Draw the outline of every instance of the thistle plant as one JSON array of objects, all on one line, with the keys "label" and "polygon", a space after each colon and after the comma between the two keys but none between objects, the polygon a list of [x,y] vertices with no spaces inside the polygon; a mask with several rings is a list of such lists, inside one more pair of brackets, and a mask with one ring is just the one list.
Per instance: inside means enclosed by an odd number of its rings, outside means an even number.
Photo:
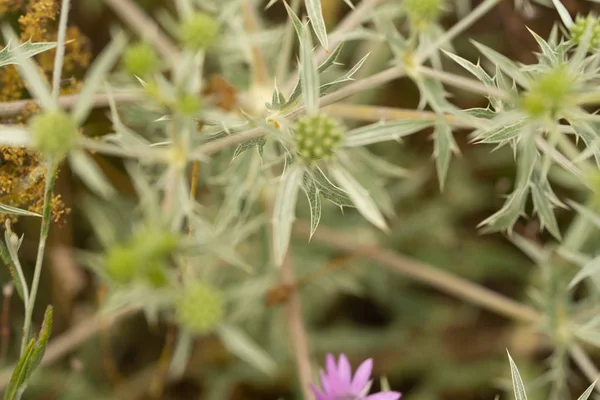
[{"label": "thistle plant", "polygon": [[[20,39],[8,23],[1,26],[5,46],[0,52],[0,68],[14,68],[37,109],[14,120],[27,104],[12,97],[0,105],[1,171],[10,171],[6,193],[0,192],[0,212],[9,215],[0,254],[25,309],[19,356],[1,385],[8,400],[45,385],[32,377],[49,346],[45,366],[66,352],[60,339],[50,338],[53,308],[48,308],[38,336],[33,338],[34,310],[45,264],[59,166],[70,169],[86,190],[73,203],[78,225],[87,235],[69,250],[78,270],[86,268],[85,281],[100,294],[95,322],[82,331],[105,335],[109,324],[141,311],[152,332],[167,331],[150,389],[151,398],[161,398],[170,382],[180,380],[194,367],[195,345],[221,359],[192,375],[207,387],[209,398],[228,399],[235,381],[287,378],[295,363],[297,398],[324,400],[396,400],[401,397],[445,398],[442,391],[467,375],[479,385],[492,379],[479,370],[464,375],[460,361],[447,359],[439,340],[454,340],[451,329],[474,318],[393,274],[398,273],[504,317],[520,321],[550,359],[542,398],[563,399],[571,395],[570,381],[582,382],[570,363],[571,358],[587,380],[596,380],[598,272],[597,241],[600,225],[598,119],[598,20],[594,14],[572,17],[559,0],[548,1],[558,18],[550,34],[528,30],[537,45],[533,63],[518,63],[476,37],[464,44],[470,28],[499,5],[499,0],[485,0],[473,8],[460,1],[425,0],[340,2],[345,15],[337,26],[326,16],[336,14],[325,1],[177,0],[151,18],[130,0],[104,0],[127,28],[110,27],[111,40],[90,65],[75,96],[60,95],[68,57],[69,1],[30,1],[30,10],[52,9],[59,16],[56,39]],[[364,333],[331,320],[331,333],[322,321],[337,318],[326,311],[341,294],[377,299],[391,315],[388,326]],[[395,380],[418,369],[425,378],[410,391],[381,382],[381,392],[370,394],[374,354],[352,373],[349,358],[396,349],[402,336],[402,366],[388,367]],[[32,171],[15,153],[26,152],[41,166],[44,185],[41,211],[15,200],[13,190],[24,187],[18,174]],[[418,96],[412,109],[379,106],[379,90],[400,83],[411,85]],[[22,220],[42,219],[30,284],[23,249]],[[527,305],[482,285],[490,278],[518,279],[528,291]],[[491,188],[475,176],[474,152],[503,183]],[[509,358],[515,398],[527,399],[522,378]],[[312,360],[317,353],[327,353],[324,374],[315,375]],[[92,109],[98,108],[102,134],[92,136]],[[523,273],[523,253],[536,265],[530,277]],[[581,400],[588,400],[596,385],[586,382]],[[278,9],[283,22],[270,21],[267,14]],[[516,10],[531,10],[535,5],[516,2]],[[86,339],[77,338],[67,344],[71,350]],[[421,138],[430,139],[423,158]],[[489,211],[498,198],[505,197],[501,206]],[[107,349],[105,365],[115,365]],[[52,49],[52,69],[45,68]],[[0,3],[0,11],[17,9]]]}]

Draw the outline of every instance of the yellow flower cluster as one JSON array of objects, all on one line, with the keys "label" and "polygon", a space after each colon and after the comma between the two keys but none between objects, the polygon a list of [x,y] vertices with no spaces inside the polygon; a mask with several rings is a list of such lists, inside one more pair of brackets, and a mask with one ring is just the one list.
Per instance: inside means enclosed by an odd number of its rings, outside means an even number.
[{"label": "yellow flower cluster", "polygon": [[[0,203],[6,204],[39,213],[42,212],[45,171],[40,165],[39,155],[27,150],[0,146]],[[0,0],[0,15],[7,13],[22,13],[18,19],[21,41],[47,42],[56,41],[57,35],[57,19],[59,11],[58,0]],[[70,26],[66,34],[67,44],[65,50],[63,73],[65,80],[61,83],[60,94],[71,94],[79,91],[82,82],[75,77],[82,76],[91,59],[91,53],[88,39],[84,37],[77,27]],[[27,97],[26,87],[14,65],[0,68],[0,101],[18,100]],[[52,74],[55,49],[36,55],[36,61],[47,80],[50,81]],[[21,114],[10,118],[0,119],[0,124],[23,124],[40,109],[32,101]],[[52,212],[54,221],[59,222],[67,211],[59,195],[52,199]],[[0,222],[9,216],[0,214]]]}]

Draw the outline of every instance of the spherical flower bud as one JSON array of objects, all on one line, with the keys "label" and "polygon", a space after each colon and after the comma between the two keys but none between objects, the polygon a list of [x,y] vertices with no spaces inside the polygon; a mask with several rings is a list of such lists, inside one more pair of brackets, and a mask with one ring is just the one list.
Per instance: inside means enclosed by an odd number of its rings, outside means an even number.
[{"label": "spherical flower bud", "polygon": [[223,319],[225,311],[225,302],[221,292],[206,283],[196,282],[184,288],[183,292],[175,304],[176,317],[180,324],[191,331],[199,335],[211,333],[220,323]]},{"label": "spherical flower bud", "polygon": [[152,46],[146,43],[137,43],[139,44],[130,45],[124,53],[122,61],[125,68],[128,73],[142,77],[149,75],[158,70],[159,63],[159,59]]},{"label": "spherical flower bud", "polygon": [[444,9],[444,0],[405,0],[404,3],[406,13],[413,26],[419,26],[428,24],[437,20]]},{"label": "spherical flower bud", "polygon": [[532,117],[539,117],[545,115],[555,117],[558,112],[567,105],[568,99],[573,83],[567,72],[564,68],[556,68],[542,75],[533,83],[525,94],[522,100],[522,106],[527,113]]},{"label": "spherical flower bud", "polygon": [[61,110],[54,110],[50,111],[46,111],[36,115],[29,120],[29,127],[35,148],[43,154],[57,158],[62,158],[74,147],[77,134],[77,124],[70,115]]},{"label": "spherical flower bud", "polygon": [[178,112],[184,115],[192,116],[196,116],[202,107],[202,103],[200,99],[197,95],[191,94],[184,94],[178,99],[176,107]]},{"label": "spherical flower bud", "polygon": [[105,262],[105,271],[109,277],[109,278],[118,283],[123,284],[131,282],[137,274],[140,260],[139,261],[138,256],[134,250],[125,246],[119,246],[109,250]]},{"label": "spherical flower bud", "polygon": [[179,36],[181,43],[190,50],[195,51],[206,50],[215,42],[218,32],[219,26],[215,18],[208,14],[200,12],[198,12],[182,23],[183,24],[180,29]]},{"label": "spherical flower bud", "polygon": [[575,22],[570,29],[571,38],[575,44],[580,44],[589,26],[591,25],[590,47],[594,48],[600,45],[600,22],[596,16],[589,15],[585,17],[581,16],[577,16]]},{"label": "spherical flower bud", "polygon": [[313,164],[322,159],[327,161],[333,157],[335,149],[340,145],[343,138],[343,128],[334,120],[324,115],[315,115],[311,116],[306,116],[298,120],[295,127],[295,135],[293,136],[299,158],[308,164]]}]

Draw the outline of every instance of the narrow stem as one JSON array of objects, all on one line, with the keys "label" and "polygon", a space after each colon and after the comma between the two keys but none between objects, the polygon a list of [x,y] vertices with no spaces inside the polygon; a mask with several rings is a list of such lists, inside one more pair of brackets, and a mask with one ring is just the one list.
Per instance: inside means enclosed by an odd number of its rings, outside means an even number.
[{"label": "narrow stem", "polygon": [[[0,117],[7,117],[21,113],[26,108],[28,104],[37,103],[35,100],[19,100],[15,101],[5,102],[0,103]],[[129,92],[118,93],[113,95],[116,103],[123,104],[135,103],[143,99],[140,92],[129,91]],[[58,97],[58,105],[60,108],[69,109],[73,107],[80,99],[80,94],[71,94]],[[104,94],[96,94],[93,98],[94,107],[107,107],[109,104],[108,95]]]},{"label": "narrow stem", "polygon": [[179,59],[179,51],[176,45],[166,36],[155,22],[146,16],[144,12],[134,3],[130,0],[104,0],[105,3],[124,21],[128,24],[143,38],[151,41],[155,48],[162,57],[168,60],[173,64]]},{"label": "narrow stem", "polygon": [[70,8],[70,0],[62,0],[59,23],[58,32],[56,53],[54,61],[52,87],[52,96],[55,103],[57,103],[60,91],[60,82],[62,69],[64,60],[65,46],[65,40],[67,27],[68,15]]},{"label": "narrow stem", "polygon": [[47,238],[49,233],[51,218],[53,190],[57,172],[56,167],[57,166],[54,160],[50,159],[47,163],[46,181],[44,193],[44,199],[40,235],[38,249],[30,295],[28,304],[25,311],[25,318],[23,330],[23,336],[21,348],[21,354],[22,354],[29,339],[33,312],[37,295],[45,250]]},{"label": "narrow stem", "polygon": [[[590,358],[580,346],[576,344],[572,344],[569,349],[571,356],[580,369],[588,379],[591,383],[592,382],[596,381],[600,376],[598,369],[594,364]],[[595,385],[595,390],[600,393],[600,387],[597,385]]]},{"label": "narrow stem", "polygon": [[304,399],[307,400],[311,399],[311,394],[309,388],[312,381],[312,375],[308,342],[302,317],[300,301],[298,293],[295,287],[293,287],[295,280],[291,258],[288,253],[282,267],[282,281],[284,285],[291,285],[291,292],[287,306],[287,314],[288,324],[295,354],[298,372]]},{"label": "narrow stem", "polygon": [[[258,44],[255,43],[251,45],[252,63],[251,67],[253,72],[252,81],[252,85],[265,86],[269,84],[269,73],[265,56]],[[246,29],[249,34],[254,34],[260,31],[259,17],[249,0],[243,0],[241,5],[243,17]]]},{"label": "narrow stem", "polygon": [[445,44],[449,42],[468,28],[485,14],[497,4],[501,0],[485,0],[469,14],[463,18],[460,19],[456,24],[418,54],[416,58],[417,60],[417,64],[421,64],[436,51]]},{"label": "narrow stem", "polygon": [[[549,129],[549,139],[548,144],[550,152],[551,151],[555,150],[558,141],[561,135],[562,134],[558,131],[556,123],[551,122]],[[551,163],[552,158],[549,153],[546,153],[543,160],[541,173],[542,179],[545,179],[550,169]]]},{"label": "narrow stem", "polygon": [[[312,240],[330,247],[368,258],[394,271],[408,276],[416,280],[501,315],[523,321],[537,323],[544,317],[532,307],[519,303],[514,300],[467,280],[419,261],[376,246],[368,246],[360,244],[351,238],[326,227],[320,226],[313,236]],[[306,235],[311,231],[308,225],[298,223],[295,227],[296,232]]]},{"label": "narrow stem", "polygon": [[422,66],[418,68],[417,72],[429,77],[436,79],[442,82],[458,88],[480,94],[493,96],[499,99],[505,100],[509,100],[510,98],[509,94],[502,90],[484,85],[478,81],[444,71],[436,70],[428,67]]}]

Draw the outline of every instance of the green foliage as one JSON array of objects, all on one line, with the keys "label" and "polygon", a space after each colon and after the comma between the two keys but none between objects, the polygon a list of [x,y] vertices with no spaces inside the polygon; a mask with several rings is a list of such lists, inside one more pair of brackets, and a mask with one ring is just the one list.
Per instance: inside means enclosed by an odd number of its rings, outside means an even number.
[{"label": "green foliage", "polygon": [[22,398],[23,393],[27,387],[30,379],[38,367],[45,353],[52,329],[53,315],[53,308],[48,306],[44,316],[44,320],[37,338],[33,338],[29,341],[18,362],[15,368],[9,383],[5,391],[4,400],[18,400]]}]

